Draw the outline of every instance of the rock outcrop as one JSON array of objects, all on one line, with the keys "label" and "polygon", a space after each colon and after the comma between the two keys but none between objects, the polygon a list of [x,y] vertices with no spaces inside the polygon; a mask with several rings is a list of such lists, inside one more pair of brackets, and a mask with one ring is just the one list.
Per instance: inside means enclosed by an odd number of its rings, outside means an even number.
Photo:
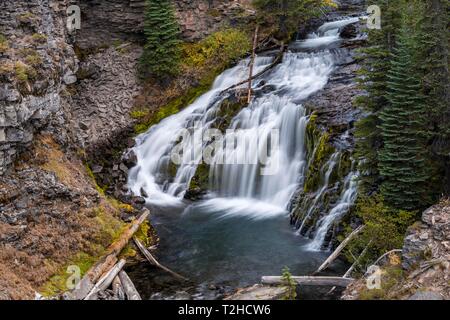
[{"label": "rock outcrop", "polygon": [[[51,130],[61,143],[75,145],[80,148],[110,140],[120,127],[130,126],[132,121],[128,114],[133,104],[133,98],[140,89],[135,73],[137,62],[142,49],[137,45],[143,41],[143,30],[145,6],[145,0],[112,0],[98,1],[76,0],[19,0],[15,1],[2,1],[0,5],[0,81],[0,175],[4,174],[19,153],[32,143],[34,133],[44,128]],[[192,41],[197,40],[227,25],[239,23],[242,16],[251,16],[255,13],[248,8],[248,0],[234,1],[179,0],[174,2],[184,40]],[[66,29],[67,9],[72,4],[79,5],[81,10],[81,29],[69,34]],[[83,60],[79,71],[79,58]]]},{"label": "rock outcrop", "polygon": [[366,278],[357,281],[348,287],[342,298],[347,299],[360,299],[365,297],[381,299],[436,300],[450,299],[450,200],[444,200],[422,213],[422,219],[408,229],[402,250],[401,259],[401,264],[394,266],[388,263],[382,266],[381,271],[382,276],[381,287],[378,292],[366,288]]},{"label": "rock outcrop", "polygon": [[[80,6],[82,15],[82,28],[77,34],[77,44],[83,49],[107,46],[115,41],[134,40],[139,42],[144,40],[144,26],[145,0],[104,0],[100,1],[79,0],[75,1]],[[254,11],[248,8],[249,1],[243,0],[234,1],[228,0],[224,1],[212,0],[175,0],[174,5],[179,22],[183,39],[189,41],[195,41],[201,39],[222,27],[239,23],[243,16],[254,15]]]},{"label": "rock outcrop", "polygon": [[7,167],[11,165],[17,154],[32,141],[34,132],[49,123],[51,115],[55,114],[63,108],[61,94],[65,90],[67,81],[71,82],[71,77],[77,70],[77,60],[71,45],[69,45],[68,37],[65,27],[65,13],[67,1],[44,1],[33,0],[29,1],[2,1],[0,5],[0,31],[3,38],[3,49],[0,55],[0,175],[5,173]]}]

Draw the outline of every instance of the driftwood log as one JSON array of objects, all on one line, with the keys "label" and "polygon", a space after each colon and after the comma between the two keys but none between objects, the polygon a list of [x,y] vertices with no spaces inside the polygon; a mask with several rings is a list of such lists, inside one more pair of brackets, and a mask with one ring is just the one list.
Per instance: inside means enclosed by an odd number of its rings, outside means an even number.
[{"label": "driftwood log", "polygon": [[181,280],[187,281],[188,279],[175,272],[164,266],[159,263],[153,256],[145,247],[135,236],[133,239],[139,249],[144,256],[149,262],[151,264],[169,273],[175,277]]},{"label": "driftwood log", "polygon": [[122,259],[112,268],[103,276],[102,276],[85,298],[85,300],[95,300],[98,293],[105,290],[110,286],[114,279],[119,273],[125,265],[126,261]]},{"label": "driftwood log", "polygon": [[[114,279],[112,283],[112,287],[114,294],[115,298],[117,298],[117,300],[125,300],[125,294],[123,286],[118,274]],[[120,272],[124,272],[120,270],[119,275],[120,273]]]},{"label": "driftwood log", "polygon": [[361,232],[363,231],[364,227],[365,226],[360,226],[356,229],[346,238],[342,242],[336,249],[324,262],[317,270],[315,273],[316,274],[328,268],[335,259],[339,256],[342,251],[353,238]]},{"label": "driftwood log", "polygon": [[142,300],[140,295],[136,289],[133,283],[124,270],[120,271],[118,276],[122,285],[125,294],[127,298],[127,300]]},{"label": "driftwood log", "polygon": [[101,277],[109,271],[117,262],[117,256],[129,242],[140,226],[148,217],[150,213],[146,208],[143,213],[138,218],[131,222],[127,229],[121,234],[120,238],[109,247],[106,254],[92,267],[87,272],[78,284],[76,288],[69,294],[69,299],[79,300],[83,300],[92,290]]},{"label": "driftwood log", "polygon": [[[351,278],[336,277],[318,276],[291,276],[292,280],[296,282],[298,285],[309,286],[333,286],[346,287],[355,280]],[[285,279],[281,276],[263,276],[262,279],[262,284],[269,285],[285,285]]]}]

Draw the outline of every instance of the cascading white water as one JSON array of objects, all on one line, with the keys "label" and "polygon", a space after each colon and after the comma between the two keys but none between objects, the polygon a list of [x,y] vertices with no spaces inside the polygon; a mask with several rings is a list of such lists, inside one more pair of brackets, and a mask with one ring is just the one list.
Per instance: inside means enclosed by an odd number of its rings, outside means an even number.
[{"label": "cascading white water", "polygon": [[318,204],[322,199],[325,192],[329,186],[329,181],[332,173],[337,163],[339,156],[339,152],[335,152],[325,164],[323,168],[324,172],[323,173],[323,184],[321,188],[317,193],[314,198],[311,205],[310,205],[307,213],[304,218],[300,227],[297,232],[300,235],[306,223],[311,216],[314,211],[317,207]]},{"label": "cascading white water", "polygon": [[357,181],[358,173],[351,172],[345,179],[344,188],[341,195],[339,200],[334,208],[318,222],[318,228],[315,235],[313,241],[306,246],[310,250],[321,250],[323,244],[327,233],[330,228],[332,224],[339,220],[350,208],[353,205],[357,195]]},{"label": "cascading white water", "polygon": [[[305,130],[308,118],[302,105],[297,102],[322,89],[327,83],[330,75],[334,68],[334,55],[328,49],[309,53],[301,52],[289,52],[285,54],[281,63],[264,76],[264,83],[254,81],[255,91],[259,85],[270,88],[270,93],[257,94],[248,107],[243,109],[233,119],[229,129],[240,129],[234,133],[226,134],[225,138],[237,138],[229,135],[240,135],[242,139],[237,139],[237,144],[226,145],[214,156],[219,159],[221,154],[240,156],[249,154],[257,164],[222,164],[214,158],[210,168],[211,198],[195,205],[220,213],[223,217],[244,215],[258,219],[280,214],[288,214],[286,208],[294,192],[301,184],[306,165]],[[189,152],[183,152],[183,160],[181,165],[177,167],[175,177],[169,177],[171,154],[182,131],[187,128],[199,127],[199,135],[210,127],[214,120],[222,98],[219,94],[226,88],[247,78],[249,60],[246,59],[233,68],[226,71],[217,78],[211,90],[199,98],[192,104],[179,113],[167,118],[144,134],[138,137],[136,146],[133,150],[137,157],[137,166],[130,170],[128,184],[132,192],[138,195],[145,194],[148,203],[163,206],[180,204],[202,157],[202,151],[205,146],[195,135],[181,141],[181,147]],[[325,46],[334,43],[339,37],[339,29],[345,25],[354,22],[353,18],[334,24],[325,24],[316,36],[301,42],[300,47],[314,50],[318,45]],[[274,129],[279,131],[279,148],[273,149],[266,164],[278,160],[279,170],[270,175],[261,175],[257,141],[268,144],[272,137],[270,133]],[[272,62],[272,57],[257,57],[255,74],[263,69]],[[335,164],[330,163],[330,174]]]},{"label": "cascading white water", "polygon": [[[217,77],[210,91],[200,97],[192,104],[179,113],[165,119],[160,123],[150,128],[148,132],[137,137],[136,146],[133,150],[137,157],[137,166],[130,170],[128,180],[132,193],[139,195],[143,189],[148,196],[147,201],[153,204],[168,205],[178,204],[183,197],[190,180],[194,174],[198,164],[201,160],[201,152],[203,145],[197,143],[197,137],[190,137],[193,139],[183,139],[181,146],[190,152],[185,153],[186,158],[178,169],[174,179],[170,182],[167,175],[171,159],[171,152],[185,128],[190,128],[196,123],[204,129],[208,128],[215,116],[217,103],[214,103],[221,91],[245,79],[248,75],[248,60],[244,60],[236,66],[226,71]],[[261,71],[271,62],[272,58],[268,57],[258,57],[255,62],[255,72]],[[196,155],[196,159],[190,159],[192,154]]]}]

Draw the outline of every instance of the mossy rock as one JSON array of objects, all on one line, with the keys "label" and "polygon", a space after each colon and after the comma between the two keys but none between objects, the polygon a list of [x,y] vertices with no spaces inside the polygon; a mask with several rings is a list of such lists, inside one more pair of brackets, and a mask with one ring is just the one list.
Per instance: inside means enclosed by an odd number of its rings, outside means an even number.
[{"label": "mossy rock", "polygon": [[198,166],[195,174],[191,180],[188,190],[186,192],[185,197],[186,199],[195,200],[201,198],[205,194],[208,189],[209,185],[209,179],[210,165],[202,162]]},{"label": "mossy rock", "polygon": [[221,103],[217,110],[216,116],[216,120],[212,126],[214,128],[219,129],[223,134],[229,128],[233,119],[243,108],[247,106],[247,103],[244,98],[234,93],[224,100]]},{"label": "mossy rock", "polygon": [[312,154],[313,157],[309,163],[309,166],[307,172],[307,176],[305,180],[304,189],[304,193],[313,192],[318,189],[322,179],[321,174],[321,170],[330,157],[335,151],[335,148],[331,145],[330,140],[330,136],[328,132],[324,132],[317,141],[314,145],[314,150]]}]

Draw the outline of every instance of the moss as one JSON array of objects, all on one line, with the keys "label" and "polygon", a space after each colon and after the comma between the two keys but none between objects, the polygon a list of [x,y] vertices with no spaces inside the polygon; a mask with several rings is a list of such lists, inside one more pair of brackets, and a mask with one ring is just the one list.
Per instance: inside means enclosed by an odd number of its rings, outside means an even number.
[{"label": "moss", "polygon": [[2,34],[0,34],[0,53],[5,53],[9,48],[9,44],[6,37]]},{"label": "moss", "polygon": [[207,163],[202,163],[198,165],[196,172],[194,176],[191,180],[189,187],[189,190],[202,190],[202,191],[207,189],[209,185],[209,175],[210,167]]},{"label": "moss", "polygon": [[34,14],[30,12],[26,12],[26,13],[21,14],[17,16],[17,20],[22,24],[30,24],[38,20],[38,17]]},{"label": "moss", "polygon": [[24,63],[20,61],[17,61],[14,66],[14,69],[15,75],[18,81],[22,83],[26,82],[36,77],[36,71],[31,67]]},{"label": "moss", "polygon": [[213,17],[220,17],[221,15],[220,11],[216,9],[212,8],[213,9],[209,9],[207,12],[207,14]]},{"label": "moss", "polygon": [[136,134],[140,134],[145,132],[152,126],[157,124],[164,119],[179,112],[185,107],[193,103],[196,99],[209,90],[216,75],[216,74],[207,76],[203,79],[198,86],[192,87],[183,95],[173,100],[164,106],[158,109],[156,113],[150,115],[149,113],[145,114],[145,111],[139,110],[133,110],[134,115],[142,115],[144,120],[144,121],[135,125],[134,130]]},{"label": "moss", "polygon": [[147,116],[149,112],[145,110],[134,110],[130,112],[130,114],[131,118],[136,119],[141,119]]},{"label": "moss", "polygon": [[28,55],[25,58],[26,63],[31,66],[34,67],[41,65],[43,61],[40,55],[36,52],[35,53]]},{"label": "moss", "polygon": [[335,150],[333,146],[330,143],[330,136],[328,132],[324,132],[320,137],[314,149],[313,156],[310,162],[307,175],[304,186],[304,192],[312,192],[318,189],[319,185],[321,181],[321,170]]},{"label": "moss", "polygon": [[92,211],[95,215],[95,219],[101,231],[95,237],[97,241],[106,247],[107,246],[119,238],[120,234],[122,233],[126,226],[126,224],[111,215],[107,213],[106,208],[101,205]]},{"label": "moss", "polygon": [[245,99],[241,98],[231,97],[232,98],[225,99],[218,108],[216,120],[216,128],[224,132],[228,129],[230,125],[232,120],[247,104]]},{"label": "moss", "polygon": [[52,297],[67,291],[67,282],[72,273],[68,271],[68,266],[74,265],[80,268],[80,276],[82,277],[91,267],[97,260],[98,258],[90,254],[84,252],[80,252],[72,258],[70,262],[66,266],[62,268],[43,285],[39,290],[42,295],[46,297]]},{"label": "moss", "polygon": [[34,33],[32,36],[33,43],[34,42],[38,44],[43,44],[47,42],[47,38],[48,38],[46,35],[37,33]]},{"label": "moss", "polygon": [[244,32],[240,30],[232,28],[228,28],[212,34],[198,43],[189,43],[184,45],[183,52],[183,60],[186,67],[202,68],[206,67],[209,69],[213,68],[222,69],[228,65],[232,61],[241,57],[251,50],[251,42],[249,36]]},{"label": "moss", "polygon": [[101,187],[97,184],[95,175],[92,170],[88,164],[85,164],[86,173],[87,173],[92,180],[97,191],[97,192],[103,196],[105,196],[105,192],[107,189],[107,187]]},{"label": "moss", "polygon": [[135,234],[135,237],[139,240],[146,246],[148,247],[149,246],[154,242],[153,239],[153,238],[150,232],[151,230],[151,226],[148,220],[141,224],[141,225],[138,230]]}]

